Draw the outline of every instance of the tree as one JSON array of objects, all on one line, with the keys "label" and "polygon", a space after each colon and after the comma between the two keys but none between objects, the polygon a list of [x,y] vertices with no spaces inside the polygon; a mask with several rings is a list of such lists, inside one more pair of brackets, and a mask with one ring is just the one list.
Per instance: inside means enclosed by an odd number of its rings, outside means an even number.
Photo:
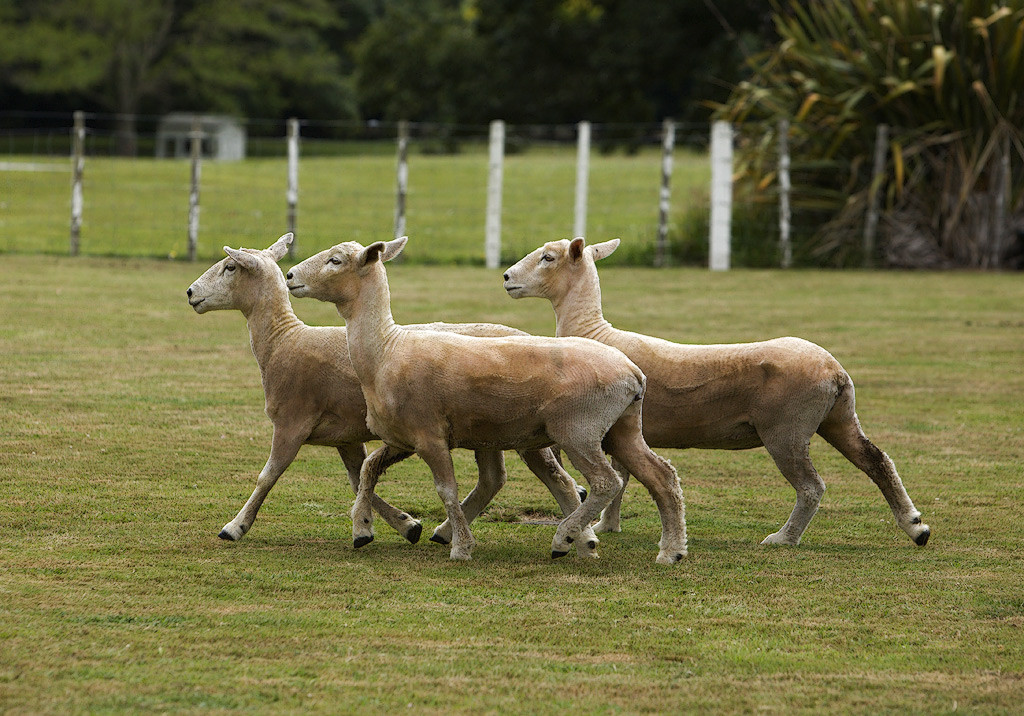
[{"label": "tree", "polygon": [[345,27],[333,4],[327,0],[243,0],[205,0],[184,13],[176,33],[167,73],[178,101],[195,108],[210,109],[259,117],[277,117],[294,114],[309,118],[345,118],[355,116],[355,97],[349,78],[343,73],[339,54],[326,42],[325,37]]},{"label": "tree", "polygon": [[120,153],[135,153],[134,116],[143,97],[160,89],[159,79],[152,70],[165,54],[174,18],[174,0],[138,2],[131,0],[56,0],[45,3],[10,3],[0,25],[0,66],[7,66],[9,82],[27,93],[49,94],[72,93],[90,98],[100,106],[117,113],[117,143]]}]

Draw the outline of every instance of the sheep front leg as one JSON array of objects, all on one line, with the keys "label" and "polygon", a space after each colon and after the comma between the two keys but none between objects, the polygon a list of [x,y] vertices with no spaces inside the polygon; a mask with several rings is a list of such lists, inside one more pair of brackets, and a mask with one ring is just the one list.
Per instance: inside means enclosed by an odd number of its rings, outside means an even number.
[{"label": "sheep front leg", "polygon": [[[422,523],[407,513],[397,509],[374,493],[372,497],[372,509],[378,513],[386,522],[411,543],[417,543],[422,533]],[[352,443],[337,447],[338,451],[345,465],[349,480],[354,494],[358,493],[360,478],[360,471],[366,457],[365,449],[362,443]]]},{"label": "sheep front leg", "polygon": [[[503,451],[498,450],[477,450],[475,454],[478,470],[479,479],[477,484],[461,504],[467,522],[471,523],[486,507],[505,484],[507,480]],[[452,528],[450,520],[446,520],[434,530],[430,540],[440,544],[450,544],[452,536]]]},{"label": "sheep front leg", "polygon": [[351,513],[353,524],[353,546],[358,548],[370,543],[373,539],[373,518],[372,507],[374,503],[374,490],[380,477],[388,467],[410,456],[411,452],[401,450],[385,445],[376,450],[362,463],[356,497]]},{"label": "sheep front leg", "polygon": [[432,471],[437,492],[444,505],[448,519],[453,529],[450,556],[452,560],[470,560],[474,541],[466,518],[458,499],[458,489],[450,452],[444,443],[420,448],[416,451]]},{"label": "sheep front leg", "polygon": [[230,541],[240,540],[250,529],[262,504],[278,479],[292,462],[304,441],[304,436],[308,435],[308,430],[284,429],[275,425],[270,455],[267,462],[258,477],[254,491],[233,520],[224,525],[218,536],[222,539]]}]

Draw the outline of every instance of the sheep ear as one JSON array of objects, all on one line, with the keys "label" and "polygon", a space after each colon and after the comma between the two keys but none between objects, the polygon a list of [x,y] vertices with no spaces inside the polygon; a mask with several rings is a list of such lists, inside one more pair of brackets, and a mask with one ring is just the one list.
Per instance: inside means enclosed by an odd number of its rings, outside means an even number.
[{"label": "sheep ear", "polygon": [[595,261],[605,258],[616,250],[620,243],[620,239],[613,239],[602,243],[590,245],[588,248]]},{"label": "sheep ear", "polygon": [[408,236],[403,236],[386,243],[381,257],[383,261],[390,261],[401,253],[408,240]]},{"label": "sheep ear", "polygon": [[290,232],[283,235],[272,245],[267,250],[267,251],[275,261],[280,261],[286,254],[294,239],[294,235]]},{"label": "sheep ear", "polygon": [[364,266],[379,260],[381,254],[385,248],[385,243],[381,241],[378,241],[364,248],[360,253],[358,259],[359,266]]},{"label": "sheep ear", "polygon": [[578,261],[581,257],[583,253],[585,243],[585,239],[582,237],[576,237],[569,242],[569,256],[572,261]]},{"label": "sheep ear", "polygon": [[223,248],[226,254],[235,260],[239,265],[248,270],[255,270],[258,266],[258,262],[256,258],[247,252],[240,249],[238,250],[233,249],[225,245]]}]

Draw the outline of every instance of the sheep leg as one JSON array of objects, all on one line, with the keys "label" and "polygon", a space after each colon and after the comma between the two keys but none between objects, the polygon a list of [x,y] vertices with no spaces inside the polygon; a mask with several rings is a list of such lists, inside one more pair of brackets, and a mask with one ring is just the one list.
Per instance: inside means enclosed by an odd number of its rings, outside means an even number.
[{"label": "sheep leg", "polygon": [[[374,493],[372,497],[372,509],[377,512],[380,516],[402,536],[412,543],[418,542],[422,532],[422,523],[410,515],[397,509]],[[337,449],[345,465],[348,477],[354,494],[358,492],[361,467],[366,457],[364,444],[356,442],[338,446]]]},{"label": "sheep leg", "polygon": [[617,460],[613,459],[612,465],[624,483],[621,491],[616,495],[608,506],[603,510],[599,522],[593,527],[594,531],[598,533],[617,532],[621,531],[620,519],[622,499],[629,479],[630,473]]},{"label": "sheep leg", "polygon": [[[507,479],[503,453],[499,450],[476,450],[475,457],[478,468],[479,479],[477,484],[462,502],[461,507],[469,524],[478,516],[505,484]],[[452,536],[452,530],[451,521],[447,519],[434,530],[430,540],[442,544],[450,544]]]},{"label": "sheep leg", "polygon": [[[450,556],[451,560],[470,560],[474,541],[466,518],[458,499],[458,489],[450,452],[444,443],[437,445],[431,445],[424,447],[418,447],[417,452],[432,471],[437,492],[445,508],[447,516],[453,528]],[[364,487],[361,479],[361,489]]]},{"label": "sheep leg", "polygon": [[815,469],[810,459],[808,447],[809,440],[798,437],[795,441],[791,438],[787,439],[774,436],[770,430],[761,436],[766,448],[779,469],[796,491],[796,501],[790,517],[780,530],[766,537],[760,544],[766,545],[773,544],[795,546],[799,544],[803,533],[816,512],[826,488],[825,483]]},{"label": "sheep leg", "polygon": [[588,481],[591,488],[587,499],[561,522],[557,528],[552,543],[552,558],[566,556],[571,544],[576,541],[609,503],[622,486],[621,480],[609,464],[599,446],[571,446],[562,441],[562,447],[572,463]]},{"label": "sheep leg", "polygon": [[270,456],[259,474],[254,491],[233,520],[224,525],[218,536],[222,539],[232,541],[240,540],[250,529],[262,504],[278,479],[293,461],[309,431],[304,429],[283,429],[275,424]]},{"label": "sheep leg", "polygon": [[411,452],[397,449],[385,444],[373,452],[361,465],[359,483],[355,501],[351,512],[353,524],[353,545],[357,548],[364,546],[373,540],[373,515],[372,510],[374,490],[380,477],[388,467],[410,456]]},{"label": "sheep leg", "polygon": [[[543,482],[556,500],[564,516],[568,516],[580,507],[582,500],[586,495],[586,491],[580,494],[581,489],[564,469],[558,460],[555,452],[549,448],[540,450],[518,451],[520,456],[534,475]],[[582,557],[598,558],[597,547],[599,542],[593,530],[588,523],[576,543],[577,554]]]},{"label": "sheep leg", "polygon": [[876,446],[865,435],[854,413],[853,418],[834,422],[828,420],[819,427],[819,433],[853,464],[869,476],[883,494],[898,524],[918,546],[925,546],[930,536],[930,527],[922,522],[920,513],[915,507],[906,491],[895,467],[888,455]]},{"label": "sheep leg", "polygon": [[657,563],[669,565],[675,564],[687,555],[687,540],[685,518],[685,503],[677,474],[671,463],[654,453],[643,439],[640,428],[640,413],[632,413],[622,417],[609,431],[605,439],[605,448],[614,459],[648,489],[657,506],[662,526]]}]

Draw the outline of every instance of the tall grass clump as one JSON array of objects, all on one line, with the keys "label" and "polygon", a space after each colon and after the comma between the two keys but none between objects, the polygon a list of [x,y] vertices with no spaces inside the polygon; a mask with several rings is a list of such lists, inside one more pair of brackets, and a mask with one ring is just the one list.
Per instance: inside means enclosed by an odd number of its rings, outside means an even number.
[{"label": "tall grass clump", "polygon": [[[883,260],[890,265],[997,268],[1014,266],[1021,261],[1017,230],[1024,228],[1024,103],[1020,94],[1024,84],[1024,0],[974,0],[934,2],[901,0],[826,0],[813,4],[776,0],[772,16],[779,40],[768,50],[750,59],[751,78],[737,86],[728,101],[718,108],[718,116],[742,125],[737,168],[740,211],[772,213],[778,197],[776,150],[780,121],[787,120],[792,166],[794,226],[813,227],[797,240],[796,253],[824,264],[840,265]],[[864,255],[864,221],[872,195],[881,202],[876,255]],[[886,171],[877,179],[872,178],[877,125],[889,125]]]}]

